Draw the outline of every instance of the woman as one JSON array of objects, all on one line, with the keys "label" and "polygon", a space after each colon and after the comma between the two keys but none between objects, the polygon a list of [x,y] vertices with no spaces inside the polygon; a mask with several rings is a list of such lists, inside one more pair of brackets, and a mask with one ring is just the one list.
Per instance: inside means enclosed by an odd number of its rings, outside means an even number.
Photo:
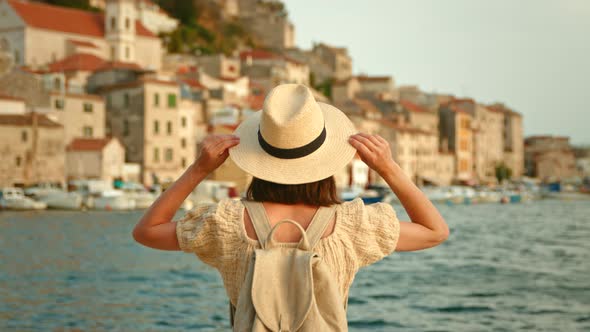
[{"label": "woman", "polygon": [[[133,236],[137,242],[149,247],[164,250],[181,250],[195,254],[203,261],[219,270],[230,300],[234,307],[253,251],[260,246],[255,228],[248,212],[241,201],[228,199],[214,204],[200,204],[176,222],[170,222],[180,205],[196,186],[230,156],[239,167],[254,177],[247,193],[247,200],[262,202],[268,220],[263,221],[272,226],[284,219],[296,220],[305,230],[310,225],[321,206],[335,206],[335,212],[314,250],[319,253],[335,275],[342,298],[346,299],[355,274],[360,268],[374,263],[394,251],[411,251],[433,247],[445,241],[449,233],[447,225],[437,210],[394,161],[388,143],[378,135],[356,134],[353,124],[341,111],[330,105],[316,102],[310,90],[303,85],[285,84],[274,88],[266,97],[263,109],[242,122],[233,135],[212,135],[204,140],[199,157],[185,172],[149,209],[134,229]],[[342,203],[338,199],[333,175],[342,170],[357,153],[364,162],[384,179],[399,198],[412,221],[400,223],[391,205],[383,203],[366,205],[359,199]],[[301,235],[294,225],[283,225],[276,230],[275,239],[280,242],[298,242]]]}]

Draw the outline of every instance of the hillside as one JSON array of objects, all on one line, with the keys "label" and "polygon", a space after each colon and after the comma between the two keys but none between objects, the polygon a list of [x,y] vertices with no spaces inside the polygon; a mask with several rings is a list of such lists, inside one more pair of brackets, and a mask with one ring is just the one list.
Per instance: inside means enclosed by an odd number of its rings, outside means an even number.
[{"label": "hillside", "polygon": [[[179,20],[180,26],[173,32],[160,35],[170,53],[193,53],[202,54],[223,53],[228,55],[237,50],[247,47],[265,47],[247,32],[238,20],[224,20],[220,9],[215,0],[152,0],[171,16]],[[90,6],[89,0],[40,0],[40,2],[61,6],[100,12],[101,9]]]}]

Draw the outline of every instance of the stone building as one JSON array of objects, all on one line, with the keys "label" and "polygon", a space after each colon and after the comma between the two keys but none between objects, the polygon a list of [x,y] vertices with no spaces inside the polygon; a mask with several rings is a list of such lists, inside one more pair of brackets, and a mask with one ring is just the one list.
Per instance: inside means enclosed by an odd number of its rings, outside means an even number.
[{"label": "stone building", "polygon": [[200,70],[207,74],[215,77],[222,78],[236,79],[240,77],[240,58],[235,58],[229,57],[223,54],[213,54],[211,55],[205,55],[196,57],[195,62],[198,66]]},{"label": "stone building", "polygon": [[580,175],[576,166],[576,160],[574,152],[569,142],[569,137],[561,136],[530,136],[525,139],[525,163],[527,171],[527,175],[538,178],[544,182],[565,180],[576,177]]},{"label": "stone building", "polygon": [[46,113],[50,118],[63,125],[64,129],[64,142],[67,146],[75,137],[96,138],[101,138],[105,137],[105,106],[103,98],[97,95],[77,94],[62,94],[55,92],[50,94],[51,106],[51,111]]},{"label": "stone building", "polygon": [[297,83],[309,86],[309,67],[304,63],[280,54],[262,50],[254,50],[250,51],[245,51],[240,53],[241,67],[242,74],[249,77],[251,81],[261,86],[266,90],[270,90],[277,85],[287,83]]},{"label": "stone building", "polygon": [[179,82],[146,77],[134,82],[114,84],[100,88],[99,93],[107,98],[107,133],[119,139],[126,148],[126,161],[138,163],[142,166],[142,183],[149,185],[157,181],[171,181],[180,176],[183,170],[195,159],[196,135],[191,128],[195,122],[193,118],[199,107],[192,103],[181,103],[181,94]]},{"label": "stone building", "polygon": [[97,13],[21,0],[5,0],[0,3],[0,12],[3,16],[0,20],[0,48],[12,54],[15,64],[35,68],[39,68],[77,53],[90,54],[109,61],[137,63],[141,67],[155,70],[159,69],[161,64],[162,48],[160,39],[143,25],[138,18],[137,9],[134,0],[107,0],[104,13]]},{"label": "stone building", "polygon": [[514,111],[502,104],[487,105],[488,109],[503,113],[504,117],[503,122],[503,131],[504,153],[503,163],[512,171],[512,178],[519,178],[524,175],[525,171],[524,164],[524,155],[523,120],[521,114]]},{"label": "stone building", "polygon": [[85,179],[98,179],[107,181],[112,183],[113,179],[124,176],[125,152],[124,146],[115,138],[108,137],[106,138],[75,138],[66,146],[66,175],[68,180]]},{"label": "stone building", "polygon": [[359,75],[344,80],[334,82],[332,86],[332,99],[334,103],[342,103],[347,101],[356,97],[373,97],[382,100],[387,100],[392,101],[397,99],[394,81],[392,77],[388,76],[373,76]]},{"label": "stone building", "polygon": [[26,110],[25,99],[21,98],[5,95],[0,94],[0,114],[25,114]]},{"label": "stone building", "polygon": [[302,50],[298,48],[285,49],[284,53],[293,58],[308,65],[313,79],[310,83],[315,86],[325,82],[346,80],[352,76],[352,59],[348,53],[347,47],[336,47],[323,43],[314,44],[311,50]]},{"label": "stone building", "polygon": [[465,183],[472,183],[475,178],[473,170],[473,148],[473,134],[472,125],[473,117],[469,112],[456,103],[451,102],[441,105],[439,112],[439,140],[441,147],[441,151],[445,154],[452,153],[455,160],[454,167],[455,180]]},{"label": "stone building", "polygon": [[241,23],[256,40],[262,43],[265,47],[277,50],[281,50],[294,47],[295,43],[295,27],[289,20],[286,10],[283,3],[279,1],[260,0],[242,0],[238,2],[239,4],[239,19]]},{"label": "stone building", "polygon": [[2,163],[0,163],[0,186],[27,185],[41,182],[64,183],[65,177],[65,157],[64,134],[63,126],[53,121],[44,115],[32,112],[24,114],[0,114],[0,154],[2,154]]}]

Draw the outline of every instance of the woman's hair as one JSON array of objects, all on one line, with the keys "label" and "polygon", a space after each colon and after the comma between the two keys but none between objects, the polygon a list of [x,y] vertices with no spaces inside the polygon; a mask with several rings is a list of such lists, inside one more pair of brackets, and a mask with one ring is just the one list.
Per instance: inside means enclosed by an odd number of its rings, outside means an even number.
[{"label": "woman's hair", "polygon": [[292,185],[290,184],[280,184],[263,180],[255,177],[254,176],[247,190],[246,196],[247,200],[272,202],[286,204],[293,204],[302,203],[308,205],[328,206],[341,203],[337,194],[335,181],[333,176],[332,176],[316,182]]}]

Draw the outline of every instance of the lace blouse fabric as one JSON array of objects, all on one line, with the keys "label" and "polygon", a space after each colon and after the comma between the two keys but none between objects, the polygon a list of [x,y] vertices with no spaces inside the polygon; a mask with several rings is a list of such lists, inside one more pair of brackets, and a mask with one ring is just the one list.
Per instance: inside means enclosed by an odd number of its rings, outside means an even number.
[{"label": "lace blouse fabric", "polygon": [[[239,292],[254,250],[261,247],[258,241],[247,236],[243,221],[245,207],[240,200],[225,199],[217,203],[207,203],[199,204],[176,222],[176,231],[180,247],[184,252],[193,253],[205,263],[218,270],[223,280],[226,291],[232,304],[236,305]],[[384,203],[365,205],[361,199],[357,199],[337,205],[335,226],[332,234],[321,239],[314,249],[324,260],[336,277],[343,299],[347,299],[349,289],[358,270],[380,260],[394,251],[399,238],[400,224],[395,212],[391,205]],[[283,246],[296,246],[298,243],[282,243]]]}]

